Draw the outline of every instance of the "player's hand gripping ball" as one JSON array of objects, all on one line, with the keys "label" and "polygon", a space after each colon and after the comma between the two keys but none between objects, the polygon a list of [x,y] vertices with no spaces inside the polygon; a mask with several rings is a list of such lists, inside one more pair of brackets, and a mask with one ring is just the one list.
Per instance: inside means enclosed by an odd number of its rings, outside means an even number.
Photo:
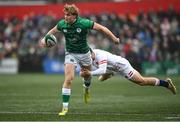
[{"label": "player's hand gripping ball", "polygon": [[56,45],[57,44],[57,40],[55,36],[53,34],[49,34],[45,36],[45,41],[46,47],[49,47],[50,48]]}]

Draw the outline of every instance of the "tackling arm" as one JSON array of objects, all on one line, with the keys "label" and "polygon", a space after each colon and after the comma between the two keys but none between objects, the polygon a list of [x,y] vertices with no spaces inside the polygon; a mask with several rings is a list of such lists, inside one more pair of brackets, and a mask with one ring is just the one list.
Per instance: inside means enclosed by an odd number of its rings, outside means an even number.
[{"label": "tackling arm", "polygon": [[107,56],[103,54],[99,53],[98,57],[96,54],[96,57],[95,57],[98,64],[98,69],[94,70],[95,71],[83,70],[81,71],[80,74],[82,77],[87,77],[91,75],[92,76],[101,75],[106,73],[107,67]]},{"label": "tackling arm", "polygon": [[93,76],[105,74],[106,72],[107,67],[107,63],[105,64],[101,64],[98,69],[97,69],[93,71],[91,71],[87,69],[82,69],[80,72],[80,76],[85,77]]},{"label": "tackling arm", "polygon": [[101,75],[106,73],[107,65],[107,63],[105,63],[100,65],[99,64],[99,68],[95,70],[90,72],[90,73],[92,76]]}]

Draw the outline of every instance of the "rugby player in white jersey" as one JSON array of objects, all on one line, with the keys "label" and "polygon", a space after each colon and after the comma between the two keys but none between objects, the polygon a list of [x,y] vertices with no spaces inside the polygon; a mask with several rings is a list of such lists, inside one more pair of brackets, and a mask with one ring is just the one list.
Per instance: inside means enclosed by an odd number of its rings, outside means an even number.
[{"label": "rugby player in white jersey", "polygon": [[80,75],[84,77],[95,76],[99,76],[98,80],[103,81],[113,76],[114,73],[116,73],[120,74],[131,81],[139,85],[144,86],[162,86],[168,89],[174,94],[176,94],[177,91],[175,86],[170,78],[165,79],[167,80],[162,80],[155,77],[146,77],[142,76],[139,72],[132,67],[128,60],[120,56],[115,55],[103,50],[97,49],[93,49],[92,51],[91,49],[92,57],[91,55],[93,62],[93,67],[94,65],[97,69],[93,71],[85,70],[81,70]]}]

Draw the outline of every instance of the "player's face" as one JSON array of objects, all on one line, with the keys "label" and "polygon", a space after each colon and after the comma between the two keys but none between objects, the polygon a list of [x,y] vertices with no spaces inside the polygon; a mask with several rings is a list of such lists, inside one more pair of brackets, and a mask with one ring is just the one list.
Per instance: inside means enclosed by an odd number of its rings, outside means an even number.
[{"label": "player's face", "polygon": [[75,21],[76,17],[76,16],[71,14],[67,12],[64,12],[64,18],[66,22],[71,24],[72,23]]}]

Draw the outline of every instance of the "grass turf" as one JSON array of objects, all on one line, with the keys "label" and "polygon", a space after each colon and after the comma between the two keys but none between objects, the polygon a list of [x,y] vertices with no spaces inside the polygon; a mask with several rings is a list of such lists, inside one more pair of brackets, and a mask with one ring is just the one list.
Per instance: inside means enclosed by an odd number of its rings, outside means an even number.
[{"label": "grass turf", "polygon": [[[93,77],[92,81],[91,94],[91,101],[89,104],[85,104],[82,97],[83,95],[83,90],[81,78],[77,76],[73,82],[71,99],[70,100],[70,105],[68,115],[61,117],[57,116],[58,112],[60,111],[62,106],[61,103],[61,87],[63,83],[64,76],[62,75],[29,74],[19,74],[17,75],[0,75],[0,120],[3,121],[125,121],[136,121],[134,120],[143,121],[143,120],[150,121],[180,121],[180,94],[174,95],[166,89],[161,87],[152,87],[148,86],[142,87],[130,82],[127,80],[119,76],[116,76],[104,82],[97,81],[97,77]],[[174,76],[172,78],[178,90],[180,87],[180,76]]]}]

